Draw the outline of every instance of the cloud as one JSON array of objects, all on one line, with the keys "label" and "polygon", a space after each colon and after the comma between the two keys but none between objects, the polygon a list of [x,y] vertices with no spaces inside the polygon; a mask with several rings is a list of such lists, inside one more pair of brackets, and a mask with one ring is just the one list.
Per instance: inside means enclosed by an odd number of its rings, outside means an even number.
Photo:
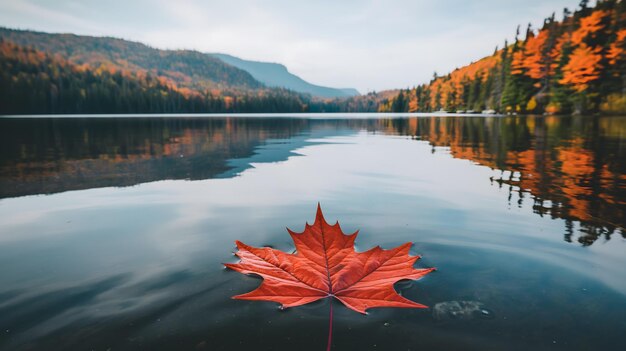
[{"label": "cloud", "polygon": [[83,31],[94,31],[99,32],[101,29],[94,25],[92,21],[80,17],[70,13],[59,11],[44,5],[40,5],[26,1],[21,1],[7,1],[0,2],[0,11],[2,15],[0,24],[19,28],[48,29],[63,27]]}]

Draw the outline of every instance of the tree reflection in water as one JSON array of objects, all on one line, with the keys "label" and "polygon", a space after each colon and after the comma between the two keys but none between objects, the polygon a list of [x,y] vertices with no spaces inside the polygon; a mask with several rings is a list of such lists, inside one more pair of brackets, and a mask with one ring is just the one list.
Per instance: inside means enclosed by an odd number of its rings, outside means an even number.
[{"label": "tree reflection in water", "polygon": [[[626,237],[623,220],[626,216],[626,118],[616,117],[528,117],[458,118],[413,118],[401,123],[390,121],[388,127],[395,128],[397,133],[412,136],[427,141],[436,147],[447,147],[453,157],[470,160],[493,169],[495,173],[490,180],[500,187],[508,187],[510,206],[513,202],[519,207],[526,201],[532,201],[533,211],[538,215],[564,219],[566,223],[565,240],[569,242],[576,240],[583,245],[590,245],[601,237],[608,241],[613,233],[618,232],[622,237]],[[573,239],[576,225],[581,236]]]},{"label": "tree reflection in water", "polygon": [[[428,117],[361,119],[245,118],[156,118],[0,119],[0,198],[111,186],[125,186],[165,179],[183,179],[194,180],[234,176],[251,165],[246,162],[236,167],[237,162],[262,153],[263,163],[285,160],[294,150],[308,143],[310,138],[331,136],[365,130],[378,133],[407,136],[431,144],[434,152],[449,152],[454,158],[465,159],[493,169],[492,183],[509,191],[509,206],[521,206],[530,200],[535,214],[565,219],[565,241],[590,245],[600,238],[608,240],[615,232],[625,238],[626,198],[626,117],[532,117]],[[274,139],[290,140],[275,148],[264,150],[259,148]]]}]

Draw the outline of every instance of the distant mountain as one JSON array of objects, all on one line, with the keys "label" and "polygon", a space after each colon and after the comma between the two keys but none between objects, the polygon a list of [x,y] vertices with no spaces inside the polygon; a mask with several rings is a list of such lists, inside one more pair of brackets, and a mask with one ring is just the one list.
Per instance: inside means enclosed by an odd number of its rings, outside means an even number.
[{"label": "distant mountain", "polygon": [[213,53],[212,56],[221,60],[233,66],[246,71],[252,75],[257,80],[269,87],[280,87],[289,89],[297,92],[306,93],[316,96],[327,98],[332,98],[358,96],[360,94],[357,90],[352,88],[340,89],[314,85],[289,72],[285,66],[281,64],[246,60],[226,54]]}]

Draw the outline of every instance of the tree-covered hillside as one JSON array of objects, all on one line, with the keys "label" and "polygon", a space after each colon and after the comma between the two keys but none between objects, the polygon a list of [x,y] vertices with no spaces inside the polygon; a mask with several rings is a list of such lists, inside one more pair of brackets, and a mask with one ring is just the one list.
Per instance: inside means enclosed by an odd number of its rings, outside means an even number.
[{"label": "tree-covered hillside", "polygon": [[524,35],[520,34],[519,26],[514,43],[504,43],[503,49],[496,49],[493,54],[469,65],[455,70],[444,76],[435,76],[431,82],[398,93],[394,98],[383,101],[379,107],[379,111],[459,111],[492,109],[502,113],[586,113],[591,112],[626,113],[626,0],[599,0],[594,8],[589,8],[587,0],[582,0],[578,10],[573,13],[564,8],[562,21],[557,21],[554,14],[546,18],[541,29],[535,30],[529,25]]},{"label": "tree-covered hillside", "polygon": [[29,47],[54,55],[59,55],[71,63],[93,69],[122,71],[164,77],[179,86],[194,89],[231,90],[235,89],[246,90],[262,88],[263,84],[256,80],[247,72],[226,63],[215,57],[192,50],[159,50],[140,43],[107,37],[100,37],[82,36],[71,34],[56,34],[0,28],[0,38],[22,46]]},{"label": "tree-covered hillside", "polygon": [[231,93],[227,92],[214,93],[210,90],[201,91],[178,86],[167,78],[142,71],[120,70],[113,67],[94,69],[88,66],[75,64],[57,55],[53,55],[34,49],[17,45],[0,39],[0,114],[39,114],[58,113],[62,114],[83,113],[135,113],[254,112],[303,112],[311,107],[310,97],[298,94],[282,89],[264,89],[252,91]]}]

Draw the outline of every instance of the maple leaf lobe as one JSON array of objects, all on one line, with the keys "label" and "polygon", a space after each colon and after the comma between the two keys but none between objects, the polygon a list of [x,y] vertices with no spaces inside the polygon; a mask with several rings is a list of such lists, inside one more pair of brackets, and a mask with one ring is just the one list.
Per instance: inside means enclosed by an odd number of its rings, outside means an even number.
[{"label": "maple leaf lobe", "polygon": [[235,299],[271,301],[278,302],[284,307],[294,307],[329,297],[335,297],[347,307],[363,314],[368,308],[381,307],[423,308],[427,307],[400,296],[393,287],[396,282],[406,279],[418,279],[431,272],[435,268],[417,269],[413,266],[420,256],[410,256],[409,251],[412,243],[406,243],[395,248],[385,250],[378,246],[364,252],[355,252],[354,245],[358,232],[347,235],[342,232],[338,221],[333,225],[327,224],[319,204],[313,225],[306,224],[303,233],[298,233],[287,229],[297,249],[293,255],[269,247],[255,248],[236,240],[238,250],[236,254],[240,259],[239,263],[224,265],[229,268],[244,274],[254,274],[262,277],[263,281],[257,289],[241,295],[234,296]]}]

